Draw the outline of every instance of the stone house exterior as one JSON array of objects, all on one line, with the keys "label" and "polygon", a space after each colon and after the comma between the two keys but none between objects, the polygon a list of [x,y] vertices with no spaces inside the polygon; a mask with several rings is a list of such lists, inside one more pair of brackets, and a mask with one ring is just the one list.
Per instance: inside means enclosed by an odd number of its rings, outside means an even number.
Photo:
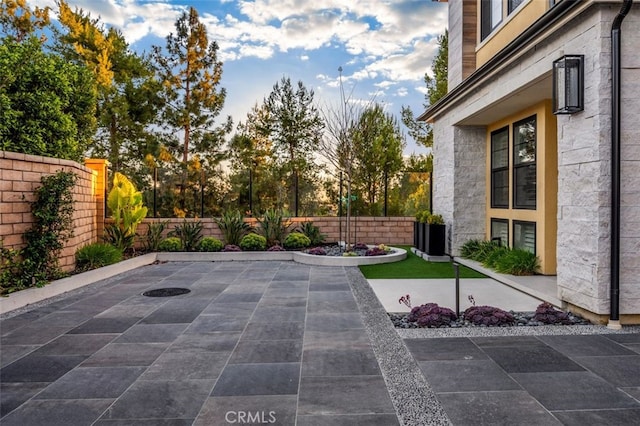
[{"label": "stone house exterior", "polygon": [[[434,167],[433,198],[434,212],[442,214],[447,224],[448,252],[455,257],[466,240],[500,238],[511,246],[532,250],[541,258],[541,274],[557,276],[557,295],[570,309],[617,327],[621,323],[640,323],[640,54],[640,2],[629,0],[448,0],[449,54],[448,94],[419,117],[434,126]],[[582,55],[584,109],[571,114],[554,114],[553,91],[553,63],[566,55]],[[620,166],[612,155],[618,137]],[[620,38],[619,49],[615,47],[614,26]],[[619,122],[615,113],[616,97],[619,101]],[[619,192],[615,189],[616,175],[620,178]],[[616,58],[619,57],[620,73],[616,74]],[[616,93],[615,75],[621,90]]]}]

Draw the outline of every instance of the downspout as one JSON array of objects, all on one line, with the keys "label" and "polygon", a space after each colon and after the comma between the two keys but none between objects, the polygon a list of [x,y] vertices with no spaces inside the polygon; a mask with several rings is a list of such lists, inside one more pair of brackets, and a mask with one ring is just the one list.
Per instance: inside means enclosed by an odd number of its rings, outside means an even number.
[{"label": "downspout", "polygon": [[610,283],[610,317],[607,327],[611,329],[621,329],[619,316],[620,294],[620,235],[621,163],[621,140],[620,135],[621,123],[620,102],[621,90],[621,29],[622,23],[632,6],[633,0],[624,0],[624,4],[613,22],[611,30],[612,56],[612,93],[611,124],[612,128],[611,135],[612,139],[611,158],[611,176],[612,180],[611,191],[611,260],[610,268],[611,272]]}]

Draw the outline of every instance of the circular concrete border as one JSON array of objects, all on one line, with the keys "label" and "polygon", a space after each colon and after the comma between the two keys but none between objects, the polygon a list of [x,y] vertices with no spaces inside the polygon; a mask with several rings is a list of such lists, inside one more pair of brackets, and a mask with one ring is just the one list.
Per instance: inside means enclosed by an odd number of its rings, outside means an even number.
[{"label": "circular concrete border", "polygon": [[299,252],[294,252],[293,260],[302,264],[322,266],[354,266],[380,264],[396,262],[405,259],[407,255],[406,250],[394,247],[390,247],[393,253],[381,256],[345,256],[341,257],[337,256],[329,256],[315,255]]}]

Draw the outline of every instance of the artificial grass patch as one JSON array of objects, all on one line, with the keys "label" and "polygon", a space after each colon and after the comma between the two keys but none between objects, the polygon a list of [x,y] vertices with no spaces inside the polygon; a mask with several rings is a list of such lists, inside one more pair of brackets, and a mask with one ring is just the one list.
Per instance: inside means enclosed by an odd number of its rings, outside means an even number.
[{"label": "artificial grass patch", "polygon": [[[397,279],[455,278],[453,266],[451,262],[428,262],[411,252],[411,246],[398,246],[407,251],[407,258],[401,261],[392,263],[358,266],[366,279]],[[460,264],[460,278],[487,278],[482,274]]]}]

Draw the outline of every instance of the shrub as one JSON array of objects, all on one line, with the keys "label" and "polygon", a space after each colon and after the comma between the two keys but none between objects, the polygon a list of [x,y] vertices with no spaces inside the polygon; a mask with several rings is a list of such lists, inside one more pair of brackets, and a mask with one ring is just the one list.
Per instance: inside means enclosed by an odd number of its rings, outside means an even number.
[{"label": "shrub", "polygon": [[148,226],[147,231],[144,237],[143,243],[146,250],[152,252],[157,252],[159,249],[159,245],[162,239],[162,235],[168,224],[168,221],[164,221],[165,222],[149,223]]},{"label": "shrub", "polygon": [[270,247],[266,250],[271,252],[278,251],[286,251],[282,246],[278,245],[275,245]]},{"label": "shrub", "polygon": [[457,316],[451,309],[439,306],[435,303],[427,303],[413,308],[407,318],[408,321],[413,322],[422,327],[439,327],[449,325],[453,321],[457,320]]},{"label": "shrub", "polygon": [[560,324],[567,325],[572,323],[572,322],[568,314],[562,311],[555,309],[552,305],[547,302],[544,302],[538,306],[535,312],[534,319],[545,324]]},{"label": "shrub", "polygon": [[189,222],[185,219],[182,224],[175,226],[174,230],[170,232],[169,236],[174,236],[180,239],[183,250],[189,252],[197,250],[200,242],[203,225],[200,221]]},{"label": "shrub", "polygon": [[491,253],[495,250],[501,246],[495,242],[491,241],[481,241],[476,252],[472,254],[471,259],[483,263]]},{"label": "shrub", "polygon": [[506,255],[510,250],[507,246],[499,246],[492,251],[487,255],[485,259],[482,263],[484,267],[495,269],[497,263],[499,259]]},{"label": "shrub", "polygon": [[300,224],[300,226],[297,231],[305,235],[310,239],[311,243],[310,245],[318,245],[324,242],[327,236],[321,233],[319,227],[315,226],[312,221],[308,221]]},{"label": "shrub", "polygon": [[168,237],[161,241],[159,245],[159,251],[175,252],[182,251],[182,243],[180,239],[176,237]]},{"label": "shrub", "polygon": [[444,225],[444,220],[442,216],[443,215],[433,215],[433,214],[428,216],[426,221],[427,221],[428,224],[440,225]]},{"label": "shrub", "polygon": [[3,247],[3,242],[0,238],[0,295],[7,294],[24,288],[23,284],[19,281],[17,283],[15,278],[21,276],[21,271],[22,263],[20,258],[21,252],[20,250],[12,249]]},{"label": "shrub", "polygon": [[222,252],[240,252],[242,251],[240,247],[236,245],[230,244],[226,244],[222,250]]},{"label": "shrub", "polygon": [[267,245],[267,241],[265,237],[254,233],[251,233],[244,236],[240,242],[240,248],[245,251],[260,251],[265,250]]},{"label": "shrub", "polygon": [[415,216],[416,220],[417,221],[421,223],[427,223],[429,217],[431,213],[427,210],[424,210],[417,212]]},{"label": "shrub", "polygon": [[282,243],[285,239],[288,230],[292,224],[289,217],[286,216],[282,210],[269,209],[264,213],[262,218],[257,218],[258,224],[259,222],[258,233],[266,238],[267,245],[270,246]]},{"label": "shrub", "polygon": [[223,249],[224,245],[220,240],[214,237],[205,237],[200,240],[199,246],[199,251],[204,252],[218,252]]},{"label": "shrub", "polygon": [[252,230],[252,226],[245,222],[241,212],[237,211],[228,211],[224,213],[222,217],[218,219],[214,219],[223,235],[223,240],[226,245],[238,245],[243,236]]},{"label": "shrub", "polygon": [[490,306],[473,306],[466,309],[463,315],[465,319],[475,325],[484,326],[504,326],[511,325],[516,321],[512,314],[498,308]]},{"label": "shrub", "polygon": [[285,238],[284,243],[284,247],[290,249],[298,249],[307,247],[311,245],[310,239],[305,235],[301,233],[297,232],[292,232]]},{"label": "shrub", "polygon": [[482,241],[477,239],[467,240],[462,246],[461,249],[461,257],[468,258],[472,258],[472,257],[479,249],[479,247]]},{"label": "shrub", "polygon": [[77,269],[84,271],[98,268],[116,263],[122,260],[123,254],[121,250],[110,244],[104,243],[94,243],[85,246],[77,250],[75,254]]},{"label": "shrub", "polygon": [[312,248],[307,251],[307,254],[316,255],[325,255],[327,254],[325,250],[321,247],[314,247],[316,248]]},{"label": "shrub", "polygon": [[40,287],[46,284],[49,280],[59,278],[64,275],[59,266],[59,258],[65,244],[73,235],[73,221],[74,203],[72,190],[77,180],[77,176],[71,172],[60,171],[53,175],[42,177],[41,181],[42,185],[35,191],[36,199],[30,206],[35,220],[32,226],[24,235],[26,246],[21,252],[22,260],[20,266],[20,275],[15,277],[13,281],[18,289],[34,286]]},{"label": "shrub", "polygon": [[369,248],[367,244],[361,242],[357,242],[353,247],[354,250],[368,250],[368,248]]},{"label": "shrub", "polygon": [[495,270],[500,273],[510,274],[519,276],[526,275],[532,275],[538,271],[540,264],[539,259],[535,254],[523,249],[514,249],[507,252],[495,262]]}]

